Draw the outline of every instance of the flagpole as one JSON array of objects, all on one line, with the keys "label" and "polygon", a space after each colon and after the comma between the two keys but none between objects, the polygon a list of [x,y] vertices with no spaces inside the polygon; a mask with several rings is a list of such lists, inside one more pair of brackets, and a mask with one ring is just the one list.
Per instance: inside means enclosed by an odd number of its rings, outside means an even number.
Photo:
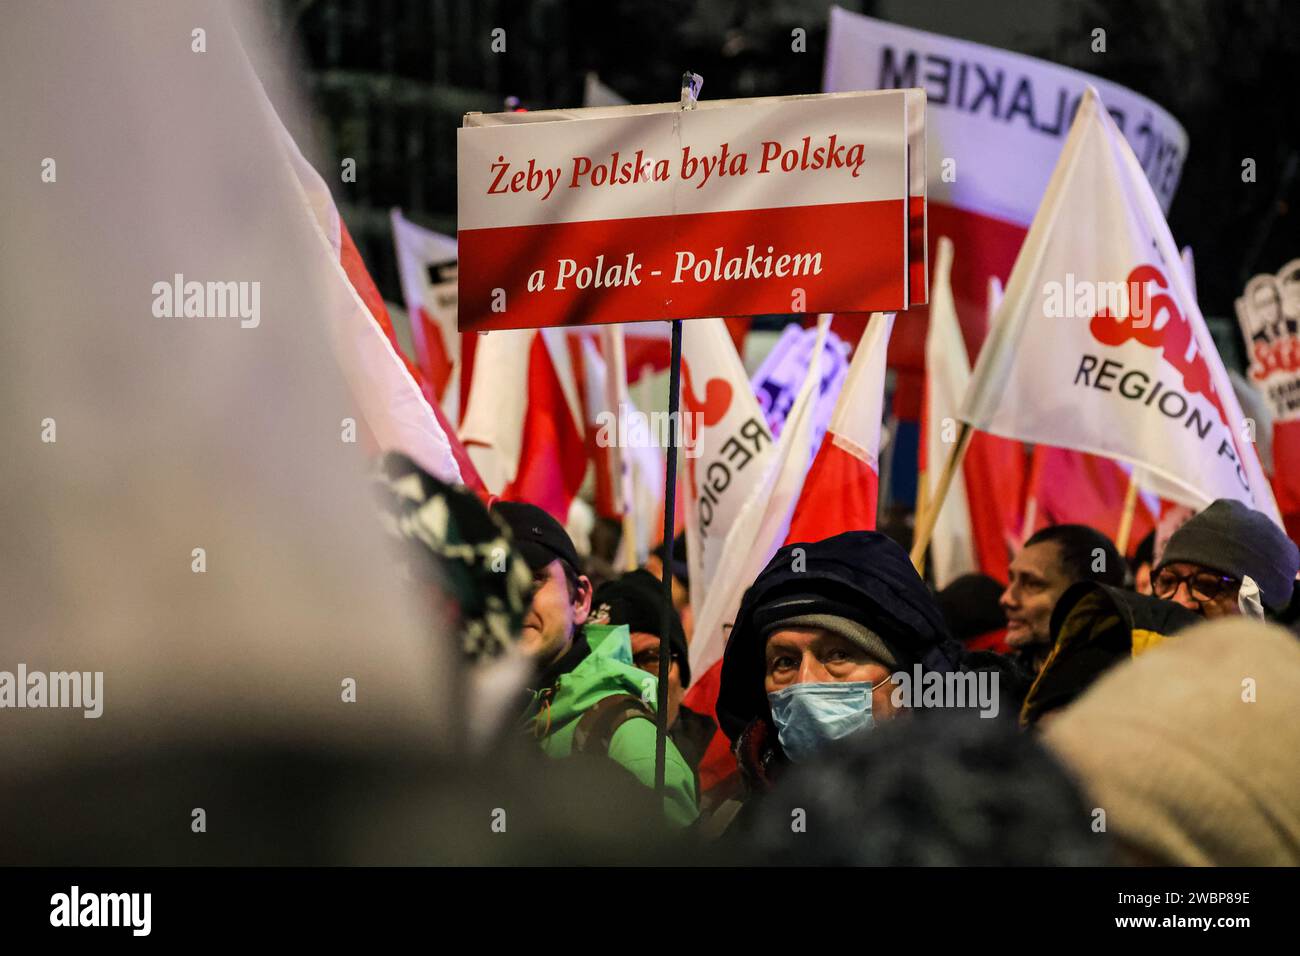
[{"label": "flagpole", "polygon": [[911,555],[912,562],[918,573],[923,573],[925,555],[931,539],[938,516],[945,501],[953,479],[964,457],[974,430],[969,423],[963,422],[958,439],[947,459],[931,500],[916,527]]},{"label": "flagpole", "polygon": [[1115,541],[1116,547],[1122,557],[1126,557],[1135,511],[1139,488],[1138,483],[1138,471],[1135,466],[1130,474],[1118,530]]},{"label": "flagpole", "polygon": [[[914,527],[919,528],[924,522],[925,516],[929,509],[929,492],[928,488],[929,474],[928,469],[920,469],[918,473],[917,480],[916,503],[914,518]],[[926,440],[923,433],[920,440]]]},{"label": "flagpole", "polygon": [[[670,646],[669,637],[673,612],[671,555],[673,546],[676,497],[676,478],[679,434],[680,430],[681,320],[672,320],[669,378],[669,444],[666,457],[662,577],[664,604],[662,610],[658,670],[655,764],[655,788],[661,802],[665,795],[666,747],[668,728],[668,678],[670,667]],[[680,109],[686,111],[694,109],[703,81],[699,75],[686,70],[681,78]]]}]

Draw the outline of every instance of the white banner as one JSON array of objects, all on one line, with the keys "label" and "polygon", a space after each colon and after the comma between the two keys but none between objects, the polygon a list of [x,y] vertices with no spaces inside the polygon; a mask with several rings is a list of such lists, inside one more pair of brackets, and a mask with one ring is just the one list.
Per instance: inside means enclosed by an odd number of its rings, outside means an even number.
[{"label": "white banner", "polygon": [[1024,55],[882,21],[835,7],[831,11],[823,87],[827,92],[920,87],[927,95],[926,129],[930,200],[1022,225],[1032,220],[1068,131],[1075,107],[1089,83],[1098,89],[1121,132],[1127,137],[1165,212],[1177,186],[1189,142],[1183,128],[1169,113],[1152,101],[1121,86],[1069,68]]}]

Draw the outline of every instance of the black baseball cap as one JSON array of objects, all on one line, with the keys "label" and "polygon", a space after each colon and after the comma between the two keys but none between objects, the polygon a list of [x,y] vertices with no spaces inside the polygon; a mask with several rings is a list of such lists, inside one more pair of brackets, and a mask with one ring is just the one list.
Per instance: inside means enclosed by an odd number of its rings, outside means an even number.
[{"label": "black baseball cap", "polygon": [[653,551],[663,562],[666,552],[669,556],[666,562],[673,576],[689,588],[689,564],[687,559],[685,534],[679,534],[674,538],[671,551],[667,551],[662,542]]},{"label": "black baseball cap", "polygon": [[[630,631],[651,634],[663,639],[663,611],[665,604],[661,581],[646,570],[636,570],[600,585],[593,598],[592,622],[628,626]],[[690,685],[689,655],[685,632],[678,613],[669,604],[669,629],[668,640],[671,657],[678,662],[683,688]]]},{"label": "black baseball cap", "polygon": [[543,569],[556,559],[564,561],[576,573],[581,565],[576,549],[571,539],[561,524],[547,512],[538,506],[521,502],[496,501],[490,509],[507,524],[516,546],[533,573]]}]

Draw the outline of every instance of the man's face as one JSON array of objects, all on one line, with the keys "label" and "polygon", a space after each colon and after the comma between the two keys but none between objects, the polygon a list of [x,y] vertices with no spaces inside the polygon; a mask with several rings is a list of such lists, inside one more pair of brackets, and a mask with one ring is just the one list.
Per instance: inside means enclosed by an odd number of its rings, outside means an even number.
[{"label": "man's face", "polygon": [[535,573],[532,601],[524,619],[521,643],[522,650],[544,666],[555,661],[568,649],[576,628],[586,622],[590,609],[592,591],[590,581],[584,576],[578,576],[577,595],[571,595],[561,561],[557,559]]},{"label": "man's face", "polygon": [[1281,317],[1281,304],[1277,287],[1271,283],[1256,288],[1253,292],[1251,302],[1255,316],[1257,316],[1260,324],[1266,327],[1278,321]]},{"label": "man's face", "polygon": [[1296,269],[1282,276],[1279,282],[1282,312],[1289,318],[1294,319],[1300,319],[1300,269]]},{"label": "man's face", "polygon": [[[660,637],[646,632],[631,632],[631,650],[635,666],[657,678],[659,671]],[[669,727],[674,724],[678,715],[681,701],[684,692],[681,685],[679,663],[675,659],[671,659],[668,675],[668,695],[667,714]]]},{"label": "man's face", "polygon": [[866,681],[875,686],[872,697],[872,714],[875,719],[892,717],[896,710],[891,699],[893,686],[887,679],[890,674],[888,667],[876,661],[862,649],[847,639],[818,628],[793,628],[774,632],[768,637],[765,652],[765,691],[770,694],[799,683],[820,683]]},{"label": "man's face", "polygon": [[1192,563],[1176,562],[1162,566],[1160,570],[1152,579],[1153,591],[1155,595],[1178,604],[1209,619],[1241,614],[1238,599],[1240,583],[1216,571]]},{"label": "man's face", "polygon": [[1049,629],[1051,614],[1059,598],[1072,582],[1066,577],[1059,561],[1059,546],[1053,542],[1041,542],[1022,549],[1011,563],[1009,569],[1009,583],[999,602],[1008,622],[1006,642],[1009,646],[1018,648],[1033,644],[1049,644],[1051,639]]}]

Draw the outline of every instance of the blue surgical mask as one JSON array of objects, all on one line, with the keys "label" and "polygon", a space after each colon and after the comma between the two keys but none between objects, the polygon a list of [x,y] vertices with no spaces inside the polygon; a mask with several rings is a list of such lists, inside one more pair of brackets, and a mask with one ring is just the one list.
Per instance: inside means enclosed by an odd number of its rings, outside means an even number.
[{"label": "blue surgical mask", "polygon": [[768,695],[772,715],[782,748],[792,762],[802,762],[833,740],[872,726],[872,683],[865,681],[848,682],[814,682],[798,683]]}]

